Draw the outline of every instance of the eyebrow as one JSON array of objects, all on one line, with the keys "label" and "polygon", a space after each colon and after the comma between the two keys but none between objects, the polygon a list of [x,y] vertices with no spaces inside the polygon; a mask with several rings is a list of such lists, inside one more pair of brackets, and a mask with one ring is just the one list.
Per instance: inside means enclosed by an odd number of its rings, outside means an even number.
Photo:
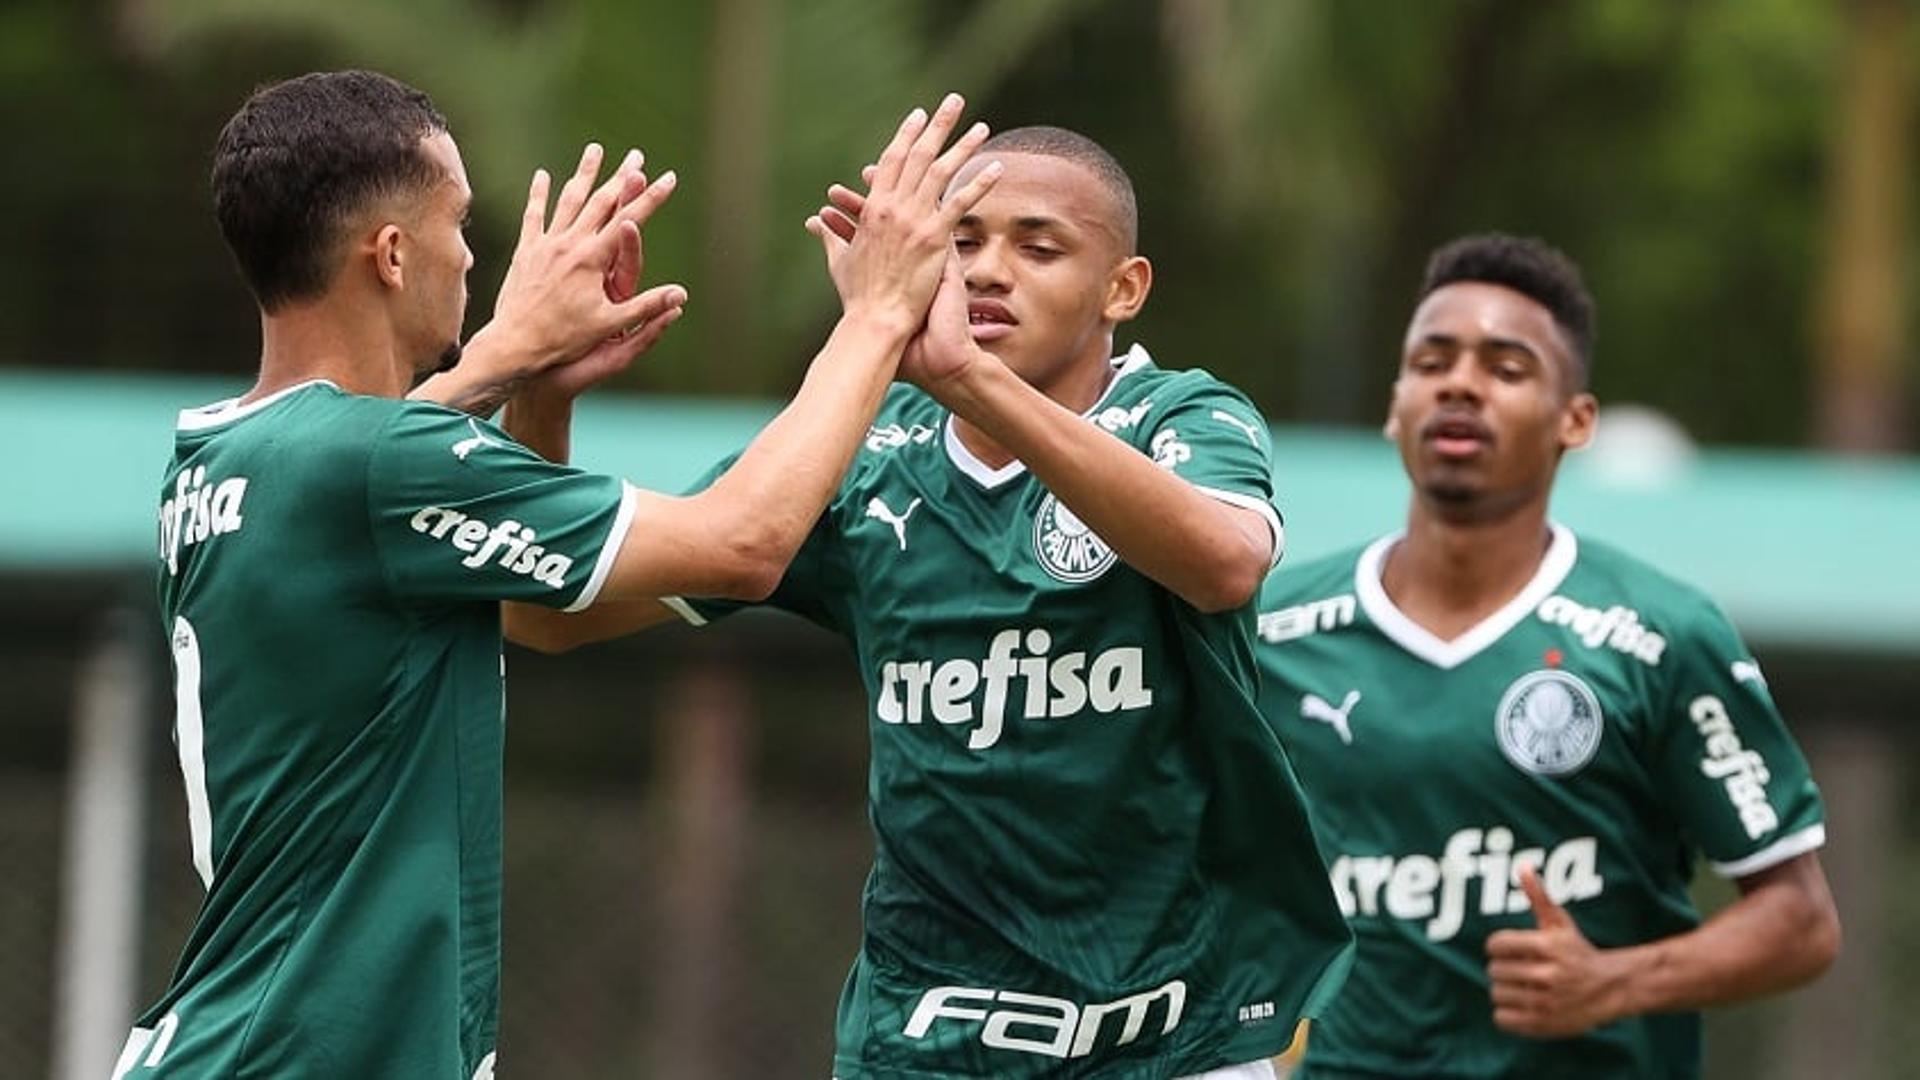
[{"label": "eyebrow", "polygon": [[[1072,231],[1072,226],[1064,219],[1040,215],[1032,215],[1013,219],[1016,231],[1026,232],[1047,230]],[[980,228],[985,224],[979,215],[970,213],[961,218],[957,224],[967,227]]]},{"label": "eyebrow", "polygon": [[[1537,363],[1544,363],[1544,358],[1535,350],[1523,341],[1501,337],[1490,337],[1483,339],[1482,344],[1488,347],[1518,351],[1526,355]],[[1419,344],[1426,345],[1436,345],[1449,348],[1459,348],[1464,344],[1460,338],[1449,334],[1428,333],[1421,338]]]}]

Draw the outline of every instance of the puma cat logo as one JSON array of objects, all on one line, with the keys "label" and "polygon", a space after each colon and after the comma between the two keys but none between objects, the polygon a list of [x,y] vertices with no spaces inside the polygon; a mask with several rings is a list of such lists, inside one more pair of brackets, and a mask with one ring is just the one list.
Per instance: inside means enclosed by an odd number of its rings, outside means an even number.
[{"label": "puma cat logo", "polygon": [[466,460],[471,452],[483,445],[490,446],[499,446],[497,442],[486,435],[479,429],[475,420],[469,417],[468,422],[470,428],[473,432],[473,437],[456,442],[451,448],[453,455],[462,461]]},{"label": "puma cat logo", "polygon": [[1302,698],[1300,712],[1302,718],[1328,723],[1333,728],[1343,744],[1351,745],[1353,740],[1349,723],[1350,713],[1362,696],[1360,691],[1352,690],[1347,693],[1340,706],[1336,708],[1317,695],[1309,693]]},{"label": "puma cat logo", "polygon": [[882,521],[893,527],[901,552],[907,550],[906,529],[907,521],[922,502],[921,498],[914,498],[903,513],[896,515],[882,499],[876,496],[870,499],[865,512],[867,517]]}]

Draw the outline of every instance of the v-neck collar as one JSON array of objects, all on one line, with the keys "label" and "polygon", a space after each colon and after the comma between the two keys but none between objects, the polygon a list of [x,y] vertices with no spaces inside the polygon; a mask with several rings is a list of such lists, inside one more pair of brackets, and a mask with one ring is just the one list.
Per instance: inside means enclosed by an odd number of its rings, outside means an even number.
[{"label": "v-neck collar", "polygon": [[194,408],[182,410],[178,415],[177,430],[187,432],[204,430],[223,425],[256,413],[297,392],[317,386],[338,387],[330,379],[309,379],[242,405],[237,397]]},{"label": "v-neck collar", "polygon": [[[953,416],[949,412],[943,425],[943,444],[949,460],[959,471],[984,488],[991,490],[999,487],[1025,473],[1027,467],[1017,458],[998,468],[989,467],[964,445],[956,430]],[[1090,418],[1100,410],[1125,378],[1151,364],[1151,358],[1142,345],[1134,344],[1125,354],[1110,361],[1115,372],[1098,399],[1080,415]]]},{"label": "v-neck collar", "polygon": [[1378,539],[1360,555],[1354,575],[1358,603],[1382,633],[1409,653],[1441,669],[1451,669],[1467,662],[1503,637],[1561,585],[1577,560],[1577,539],[1571,531],[1556,523],[1550,523],[1551,542],[1533,578],[1508,603],[1452,640],[1442,640],[1404,614],[1389,597],[1381,580],[1385,559],[1390,549],[1406,535],[1402,531]]}]

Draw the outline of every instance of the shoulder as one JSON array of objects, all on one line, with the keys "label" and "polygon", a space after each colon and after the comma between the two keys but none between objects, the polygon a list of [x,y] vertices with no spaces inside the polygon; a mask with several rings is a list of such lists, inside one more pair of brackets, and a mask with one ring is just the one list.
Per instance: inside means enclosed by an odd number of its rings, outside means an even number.
[{"label": "shoulder", "polygon": [[892,456],[893,452],[908,448],[938,445],[946,415],[945,409],[917,387],[904,383],[895,383],[888,390],[863,443],[857,463],[878,456]]},{"label": "shoulder", "polygon": [[1243,406],[1251,415],[1249,419],[1259,418],[1258,411],[1244,392],[1201,367],[1179,368],[1162,367],[1141,345],[1135,345],[1117,361],[1119,376],[1111,398],[1114,403],[1131,403],[1150,396],[1158,406],[1170,407],[1188,402],[1212,399],[1221,403]]},{"label": "shoulder", "polygon": [[1265,642],[1277,644],[1320,631],[1336,629],[1353,623],[1359,614],[1355,582],[1357,567],[1366,546],[1355,547],[1299,563],[1283,563],[1266,579],[1257,606],[1257,634]]},{"label": "shoulder", "polygon": [[[1715,601],[1701,589],[1616,546],[1581,536],[1575,566],[1554,594],[1541,603],[1539,614],[1544,621],[1557,622],[1598,635],[1604,623],[1608,637],[1647,637],[1642,647],[1661,650],[1671,643],[1710,640],[1719,641],[1736,636],[1731,623]],[[1619,628],[1624,623],[1641,634]],[[1583,630],[1580,623],[1593,624]]]}]

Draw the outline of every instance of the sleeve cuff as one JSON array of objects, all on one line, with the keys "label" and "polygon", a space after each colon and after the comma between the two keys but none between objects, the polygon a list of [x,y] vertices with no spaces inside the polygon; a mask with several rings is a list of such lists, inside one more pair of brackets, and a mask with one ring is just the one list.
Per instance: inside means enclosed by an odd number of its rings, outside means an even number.
[{"label": "sleeve cuff", "polygon": [[1277,511],[1266,499],[1230,491],[1195,484],[1195,488],[1204,495],[1227,504],[1259,513],[1267,522],[1272,533],[1273,549],[1268,570],[1278,565],[1284,553],[1285,541],[1284,527]]},{"label": "sleeve cuff", "polygon": [[1730,862],[1710,862],[1711,867],[1720,875],[1729,879],[1741,878],[1767,869],[1824,846],[1826,835],[1824,823],[1816,823],[1780,839],[1752,854]]},{"label": "sleeve cuff", "polygon": [[660,602],[692,626],[698,627],[706,625],[708,620],[702,615],[685,600],[679,597],[660,597]]},{"label": "sleeve cuff", "polygon": [[597,598],[611,572],[630,529],[637,502],[637,490],[629,483],[622,481],[622,493],[615,519],[588,580],[576,599],[563,610],[569,613],[578,612],[591,606]]}]

